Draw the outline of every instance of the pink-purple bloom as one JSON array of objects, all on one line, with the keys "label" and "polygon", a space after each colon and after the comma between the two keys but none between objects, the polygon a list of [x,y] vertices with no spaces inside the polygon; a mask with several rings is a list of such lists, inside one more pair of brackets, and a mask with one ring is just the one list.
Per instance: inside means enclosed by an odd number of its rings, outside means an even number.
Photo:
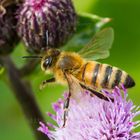
[{"label": "pink-purple bloom", "polygon": [[[70,104],[67,121],[65,127],[62,127],[63,123],[63,111],[64,113],[63,107],[64,101],[60,98],[57,103],[53,104],[53,107],[56,113],[56,115],[49,113],[47,114],[54,120],[55,120],[58,126],[55,126],[51,124],[45,125],[44,123],[40,122],[40,126],[38,130],[45,134],[52,140],[140,140],[140,132],[134,132],[135,128],[139,127],[140,123],[139,121],[135,121],[133,120],[136,116],[140,115],[140,112],[139,107],[134,106],[132,101],[128,100],[127,99],[127,93],[124,87],[122,93],[121,91],[117,86],[111,93],[107,91],[103,91],[104,93],[108,98],[109,99],[113,97],[114,101],[111,100],[107,101],[102,100],[95,96],[93,97],[90,96],[89,92],[87,92],[83,93],[81,98],[79,102],[78,102],[73,99],[71,99]],[[49,130],[48,126],[53,128],[53,130]]]},{"label": "pink-purple bloom", "polygon": [[29,50],[39,53],[49,47],[56,48],[60,47],[66,43],[72,35],[75,30],[77,21],[77,17],[76,14],[75,9],[71,0],[24,0],[19,11],[18,12],[18,31],[19,35],[22,39]]}]

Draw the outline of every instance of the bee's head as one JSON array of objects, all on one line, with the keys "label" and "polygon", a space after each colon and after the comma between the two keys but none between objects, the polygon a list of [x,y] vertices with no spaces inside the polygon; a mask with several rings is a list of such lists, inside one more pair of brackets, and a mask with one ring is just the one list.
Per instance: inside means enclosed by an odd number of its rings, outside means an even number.
[{"label": "bee's head", "polygon": [[45,71],[48,69],[52,68],[55,64],[57,60],[58,55],[59,57],[60,51],[56,49],[50,49],[48,50],[47,51],[47,52],[43,57],[41,61],[41,68],[44,72]]}]

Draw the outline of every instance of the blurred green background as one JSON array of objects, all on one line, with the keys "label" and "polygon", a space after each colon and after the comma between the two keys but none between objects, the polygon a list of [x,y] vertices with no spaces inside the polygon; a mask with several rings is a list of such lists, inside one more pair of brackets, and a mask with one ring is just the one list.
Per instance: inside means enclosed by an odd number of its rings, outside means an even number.
[{"label": "blurred green background", "polygon": [[[88,0],[84,1],[78,0],[73,0],[77,11],[88,12],[96,14],[103,17],[112,17],[112,22],[108,25],[113,27],[115,31],[115,38],[113,46],[111,50],[111,54],[109,58],[102,61],[102,62],[110,64],[121,68],[128,72],[134,78],[136,82],[136,86],[128,91],[129,93],[129,97],[136,105],[140,105],[140,0]],[[8,87],[5,83],[0,80],[0,139],[3,140],[25,140],[25,139],[29,140],[33,140],[33,136],[29,127],[28,126],[20,108],[16,100]],[[35,96],[45,116],[45,112],[52,111],[51,107],[51,103],[57,100],[67,88],[59,85],[51,85],[47,87],[42,91],[39,90],[39,85],[43,79],[47,79],[44,73],[39,70],[39,67],[29,78],[32,82],[34,89]],[[20,49],[18,47],[12,56],[16,63],[20,64],[23,60],[20,58],[19,53]],[[47,121],[49,119],[46,117]],[[22,57],[22,52],[21,55]]]}]

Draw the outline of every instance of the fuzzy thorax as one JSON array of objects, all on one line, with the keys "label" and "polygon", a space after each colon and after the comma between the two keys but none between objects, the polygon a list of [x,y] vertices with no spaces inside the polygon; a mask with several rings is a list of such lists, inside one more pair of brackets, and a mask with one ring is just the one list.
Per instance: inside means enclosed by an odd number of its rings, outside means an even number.
[{"label": "fuzzy thorax", "polygon": [[44,72],[45,70],[45,73],[51,72],[53,73],[55,78],[57,82],[62,84],[66,84],[66,81],[64,73],[66,72],[68,74],[72,74],[72,75],[77,77],[77,76],[81,70],[81,68],[85,62],[77,53],[69,52],[62,52],[58,55],[60,56],[54,56],[52,57],[53,61],[52,59],[52,64],[49,68],[45,69],[43,65],[43,64],[45,60],[45,56],[41,62],[41,67]]},{"label": "fuzzy thorax", "polygon": [[78,54],[69,52],[62,52],[60,56],[59,57],[58,61],[56,63],[55,67],[53,68],[53,72],[56,78],[57,82],[62,83],[60,84],[65,84],[66,82],[65,75],[64,77],[64,72],[67,72],[68,74],[72,74],[72,75],[77,77],[77,76],[80,71],[81,67],[82,66],[84,62],[83,60]]}]

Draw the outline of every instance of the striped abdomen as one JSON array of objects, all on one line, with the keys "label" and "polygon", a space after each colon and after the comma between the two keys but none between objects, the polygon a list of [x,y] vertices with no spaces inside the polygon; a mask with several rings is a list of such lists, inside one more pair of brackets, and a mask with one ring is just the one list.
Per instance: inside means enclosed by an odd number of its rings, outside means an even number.
[{"label": "striped abdomen", "polygon": [[133,87],[135,84],[134,80],[124,71],[123,71],[116,67],[113,67],[109,65],[105,64],[101,64],[97,62],[93,61],[88,61],[83,67],[81,73],[80,79],[87,85],[94,86],[92,87],[98,88],[102,88],[111,89],[115,87],[116,86],[120,86],[122,84],[127,88]]}]

